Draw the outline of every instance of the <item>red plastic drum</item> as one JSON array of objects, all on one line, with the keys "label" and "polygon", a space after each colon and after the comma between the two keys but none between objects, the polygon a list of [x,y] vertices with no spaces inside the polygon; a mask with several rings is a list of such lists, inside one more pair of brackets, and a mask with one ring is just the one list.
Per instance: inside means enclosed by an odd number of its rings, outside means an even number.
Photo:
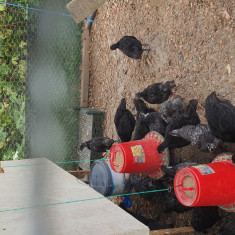
[{"label": "red plastic drum", "polygon": [[110,164],[112,168],[115,172],[122,173],[147,173],[149,176],[157,179],[162,177],[164,174],[159,167],[163,164],[168,165],[169,163],[169,152],[167,148],[164,153],[160,154],[157,152],[157,148],[164,139],[159,133],[155,132],[149,132],[143,140],[132,141],[113,145],[109,152]]},{"label": "red plastic drum", "polygon": [[175,177],[174,182],[175,192],[178,199],[183,205],[192,207],[197,206],[221,206],[222,209],[232,212],[235,211],[235,164],[232,163],[231,158],[232,154],[221,154],[214,159],[213,163],[195,166],[184,168],[178,171]]}]

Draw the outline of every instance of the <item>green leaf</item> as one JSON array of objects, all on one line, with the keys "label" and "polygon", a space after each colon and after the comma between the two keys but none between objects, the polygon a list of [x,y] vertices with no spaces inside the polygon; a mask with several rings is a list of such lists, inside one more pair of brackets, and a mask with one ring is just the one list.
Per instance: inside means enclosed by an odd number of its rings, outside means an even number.
[{"label": "green leaf", "polygon": [[26,42],[22,41],[21,41],[19,45],[20,48],[24,48],[27,44]]},{"label": "green leaf", "polygon": [[0,143],[0,149],[2,149],[6,147],[7,143],[2,141]]},{"label": "green leaf", "polygon": [[8,24],[12,22],[13,18],[10,14],[9,16],[8,14],[7,19]]},{"label": "green leaf", "polygon": [[0,64],[0,75],[5,76],[9,74],[10,73],[10,69],[8,65],[4,64]]},{"label": "green leaf", "polygon": [[3,51],[2,51],[0,47],[0,57],[3,58],[4,58],[4,54],[5,55]]},{"label": "green leaf", "polygon": [[4,142],[5,141],[8,134],[7,132],[0,132],[0,136],[2,141]]},{"label": "green leaf", "polygon": [[12,63],[13,65],[17,65],[18,64],[17,60],[18,62],[19,57],[13,57],[12,59]]},{"label": "green leaf", "polygon": [[0,4],[0,11],[5,11],[6,7],[5,4]]},{"label": "green leaf", "polygon": [[5,36],[1,30],[0,33],[0,39],[5,39]]},{"label": "green leaf", "polygon": [[13,34],[13,30],[9,29],[5,29],[3,32],[5,36],[5,37],[9,37]]}]

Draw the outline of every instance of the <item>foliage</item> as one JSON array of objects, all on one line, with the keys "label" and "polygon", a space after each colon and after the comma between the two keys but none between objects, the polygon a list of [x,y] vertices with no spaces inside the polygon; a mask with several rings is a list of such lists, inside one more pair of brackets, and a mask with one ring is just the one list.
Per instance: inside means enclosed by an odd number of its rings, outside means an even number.
[{"label": "foliage", "polygon": [[[25,89],[24,87],[25,83],[26,61],[27,52],[26,47],[26,33],[27,11],[28,10],[0,4],[0,79],[1,77],[0,84],[0,160],[9,160],[18,155],[18,159],[24,157],[24,150],[25,114],[24,116],[25,108]],[[19,4],[25,4],[26,1],[13,2]]]}]

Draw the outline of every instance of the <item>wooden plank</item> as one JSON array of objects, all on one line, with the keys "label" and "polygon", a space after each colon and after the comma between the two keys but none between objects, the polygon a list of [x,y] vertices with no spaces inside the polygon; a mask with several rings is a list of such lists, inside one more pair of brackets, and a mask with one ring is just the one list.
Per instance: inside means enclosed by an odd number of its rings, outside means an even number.
[{"label": "wooden plank", "polygon": [[82,53],[82,62],[81,81],[81,90],[80,103],[80,107],[88,107],[88,102],[89,84],[89,48],[90,38],[90,34],[89,30],[86,29],[83,33]]},{"label": "wooden plank", "polygon": [[76,177],[77,178],[79,178],[88,177],[90,172],[89,170],[81,170],[77,171],[68,171],[68,173],[69,173]]},{"label": "wooden plank", "polygon": [[91,14],[106,2],[108,0],[85,0],[87,1],[81,0],[73,0],[66,5],[66,6],[71,15],[76,23],[79,23]]},{"label": "wooden plank", "polygon": [[[100,198],[102,195],[80,180],[74,177],[55,164],[46,159],[34,159],[29,159],[10,161],[3,161],[2,165],[6,173],[0,175],[1,195],[0,206],[1,210],[0,217],[0,234],[5,235],[9,235],[18,234],[22,235],[47,234],[77,234],[81,235],[94,234],[100,234],[111,235],[115,234],[124,235],[149,235],[149,228],[124,211],[108,199],[92,200],[94,198]],[[12,167],[4,168],[7,166],[14,166],[17,165],[23,165],[20,167]]]},{"label": "wooden plank", "polygon": [[0,173],[4,173],[4,170],[1,166],[1,161],[0,163]]},{"label": "wooden plank", "polygon": [[183,227],[179,228],[165,229],[160,230],[150,231],[150,235],[168,235],[183,234],[195,234],[195,230],[191,227]]}]

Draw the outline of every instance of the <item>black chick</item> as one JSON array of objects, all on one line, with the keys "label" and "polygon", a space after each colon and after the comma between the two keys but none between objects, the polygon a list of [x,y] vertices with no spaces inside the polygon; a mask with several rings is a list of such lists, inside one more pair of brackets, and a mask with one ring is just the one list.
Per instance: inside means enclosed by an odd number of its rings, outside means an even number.
[{"label": "black chick", "polygon": [[114,119],[114,121],[117,133],[120,138],[122,142],[127,142],[131,140],[133,129],[134,131],[136,121],[135,120],[135,119],[131,112],[127,109],[126,108],[126,101],[124,97],[116,111]]},{"label": "black chick", "polygon": [[131,58],[138,59],[140,59],[142,54],[145,49],[142,48],[142,44],[141,43],[138,39],[133,36],[124,36],[116,43],[110,46],[111,51],[112,50],[116,50],[117,48],[121,51],[127,56]]},{"label": "black chick", "polygon": [[235,223],[234,221],[230,221],[226,223],[225,224],[221,230],[220,229],[220,234],[218,235],[234,235],[235,233]]},{"label": "black chick", "polygon": [[216,138],[211,132],[209,126],[201,124],[197,124],[199,125],[187,125],[182,127],[182,128],[174,130],[170,132],[170,135],[183,138],[184,139],[192,143],[191,144],[191,145],[196,146],[205,152],[210,152],[215,149],[218,145],[219,143],[219,139]]},{"label": "black chick", "polygon": [[183,213],[192,209],[192,207],[187,207],[181,204],[178,200],[174,192],[175,191],[170,191],[172,192],[168,193],[164,201],[164,203],[162,207],[162,212],[165,213],[169,213],[173,211],[177,213]]},{"label": "black chick", "polygon": [[136,92],[136,97],[141,98],[142,98],[149,103],[154,104],[158,104],[163,102],[167,100],[172,93],[172,90],[170,90],[176,86],[176,85],[174,81],[168,81],[164,83],[155,83],[151,85],[150,85],[141,92],[137,93]]},{"label": "black chick", "polygon": [[141,113],[146,114],[151,112],[155,112],[155,110],[151,108],[148,107],[143,100],[139,99],[134,99],[134,104],[136,108],[137,112],[136,119],[136,123],[134,139],[132,140],[139,140],[143,138],[150,130],[148,125],[141,117]]},{"label": "black chick", "polygon": [[174,226],[171,225],[165,225],[160,223],[156,220],[150,219],[143,216],[139,214],[131,212],[131,211],[127,209],[124,203],[123,202],[119,204],[120,209],[121,208],[138,220],[142,223],[149,227],[150,230],[155,230],[171,228]]},{"label": "black chick", "polygon": [[184,126],[189,125],[196,125],[200,123],[200,119],[196,111],[198,102],[197,100],[193,99],[194,100],[190,100],[188,104],[185,108],[183,112],[181,113],[175,112],[174,116],[168,125],[166,130],[165,139],[158,147],[157,152],[161,153],[167,148],[178,148],[186,146],[190,144],[190,142],[180,137],[175,137],[170,135],[170,132],[176,129],[178,129]]},{"label": "black chick", "polygon": [[[151,178],[147,178],[143,179],[136,175],[132,174],[131,173],[127,182],[128,186],[128,191],[129,191],[133,188],[134,188],[136,192],[140,192],[151,191],[156,190],[165,189],[165,187],[161,180],[155,180]],[[158,191],[160,192],[146,193],[141,193],[140,196],[146,200],[151,201],[149,202],[159,203],[163,201],[165,197],[166,191]]]},{"label": "black chick", "polygon": [[174,115],[176,112],[181,113],[184,111],[184,106],[183,102],[181,98],[175,98],[177,99],[169,100],[168,100],[162,103],[160,109],[160,114],[163,119],[166,123],[169,123],[172,119]]},{"label": "black chick", "polygon": [[85,147],[92,151],[97,152],[106,152],[106,150],[110,149],[115,141],[112,139],[105,137],[97,137],[82,143],[81,142],[80,149],[82,151],[84,147]]},{"label": "black chick", "polygon": [[134,104],[136,108],[137,112],[137,117],[140,112],[141,112],[145,114],[153,112],[156,112],[156,110],[147,106],[145,102],[141,99],[134,99]]},{"label": "black chick", "polygon": [[203,207],[195,207],[193,208],[193,212],[191,220],[191,224],[194,229],[199,232],[207,233],[206,229],[207,229],[213,226],[216,222],[222,218],[221,216],[220,218],[218,211],[218,207],[214,206],[208,207],[210,206],[205,206]]},{"label": "black chick", "polygon": [[226,142],[231,142],[235,143],[235,106],[232,105],[228,100],[224,100],[217,98],[216,93],[212,92],[206,99],[205,112],[206,110],[206,117],[209,126],[213,135],[221,139]]},{"label": "black chick", "polygon": [[173,166],[168,166],[168,167],[164,165],[161,165],[161,170],[168,176],[172,178],[174,178],[177,172],[181,169],[186,167],[190,167],[193,166],[198,165],[198,163],[188,162],[184,162]]},{"label": "black chick", "polygon": [[152,113],[143,114],[145,113],[140,113],[140,117],[143,122],[147,123],[148,126],[150,131],[155,131],[165,136],[166,128],[167,128],[167,124],[162,118],[158,112],[150,112]]},{"label": "black chick", "polygon": [[185,108],[184,113],[183,111],[182,116],[185,120],[183,121],[188,124],[185,125],[195,125],[200,124],[200,119],[198,115],[196,109],[197,111],[198,100],[194,99],[193,99],[191,100],[190,100],[188,104]]}]

